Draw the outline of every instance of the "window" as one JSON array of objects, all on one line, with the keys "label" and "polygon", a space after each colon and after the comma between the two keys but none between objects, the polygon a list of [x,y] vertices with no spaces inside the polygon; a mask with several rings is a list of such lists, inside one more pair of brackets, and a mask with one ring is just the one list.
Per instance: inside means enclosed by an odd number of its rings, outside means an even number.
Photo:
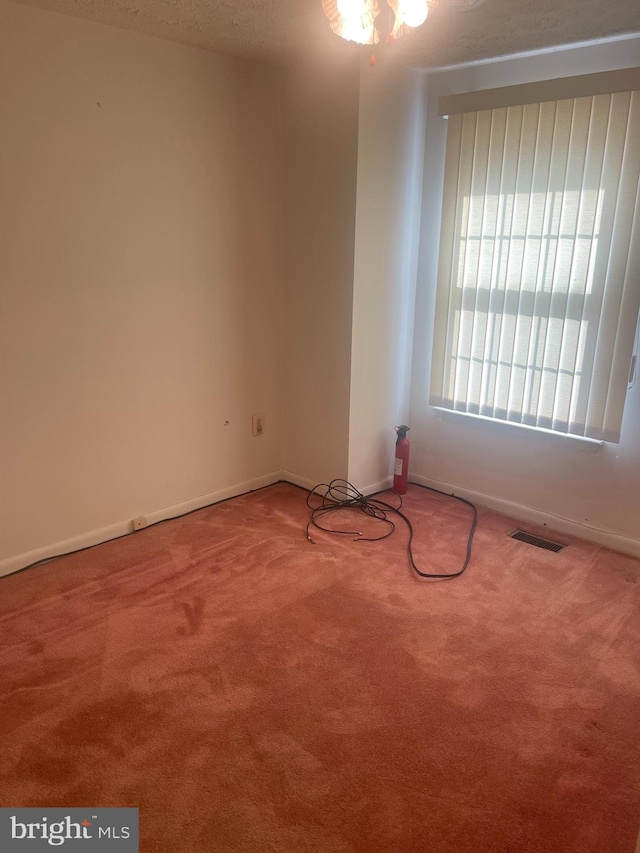
[{"label": "window", "polygon": [[640,68],[441,98],[441,113],[449,114],[430,397],[431,405],[569,434],[618,442],[640,304],[640,90]]}]

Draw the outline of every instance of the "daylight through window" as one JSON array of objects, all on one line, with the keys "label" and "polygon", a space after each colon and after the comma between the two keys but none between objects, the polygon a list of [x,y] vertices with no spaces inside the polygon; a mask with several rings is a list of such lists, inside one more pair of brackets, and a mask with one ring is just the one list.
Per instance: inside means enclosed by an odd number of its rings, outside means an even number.
[{"label": "daylight through window", "polygon": [[640,300],[639,180],[640,176],[640,93],[627,91],[463,112],[449,117],[430,399],[431,405],[576,435],[618,442]]}]

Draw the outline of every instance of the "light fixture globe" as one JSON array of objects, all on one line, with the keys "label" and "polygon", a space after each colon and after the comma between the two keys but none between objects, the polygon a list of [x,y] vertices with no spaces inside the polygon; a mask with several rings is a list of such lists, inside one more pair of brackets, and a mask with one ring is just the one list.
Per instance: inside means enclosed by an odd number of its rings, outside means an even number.
[{"label": "light fixture globe", "polygon": [[401,0],[398,4],[398,14],[400,15],[404,24],[409,27],[414,28],[421,26],[425,21],[428,15],[429,8],[426,0]]},{"label": "light fixture globe", "polygon": [[378,0],[323,0],[323,8],[334,33],[346,40],[365,45],[375,45],[379,43],[379,33],[375,25],[375,19],[379,13]]},{"label": "light fixture globe", "polygon": [[343,39],[365,45],[376,45],[379,41],[379,34],[372,20],[358,17],[354,19],[343,19],[343,23],[339,34]]},{"label": "light fixture globe", "polygon": [[337,9],[341,16],[346,19],[352,19],[356,17],[361,17],[367,15],[367,4],[366,0],[337,0]]}]

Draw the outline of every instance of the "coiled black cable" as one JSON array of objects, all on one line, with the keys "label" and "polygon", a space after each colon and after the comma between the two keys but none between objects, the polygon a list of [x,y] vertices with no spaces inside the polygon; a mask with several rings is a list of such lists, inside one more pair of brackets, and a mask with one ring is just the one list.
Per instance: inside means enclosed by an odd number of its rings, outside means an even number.
[{"label": "coiled black cable", "polygon": [[[469,506],[474,512],[467,541],[466,554],[462,567],[454,573],[425,572],[418,568],[414,558],[412,545],[414,536],[414,529],[411,521],[406,514],[402,512],[402,497],[393,491],[399,502],[397,507],[377,497],[390,489],[366,496],[345,479],[337,478],[327,484],[323,483],[318,484],[307,494],[307,504],[311,513],[306,529],[306,535],[310,542],[316,544],[311,535],[311,528],[315,527],[328,533],[355,537],[355,541],[378,541],[389,537],[397,527],[388,515],[395,515],[402,519],[408,527],[409,535],[408,550],[411,567],[416,574],[423,578],[444,580],[458,577],[464,573],[471,559],[473,540],[477,523],[477,510],[474,504],[459,496],[417,483],[409,484],[447,497],[451,497]],[[347,509],[358,509],[368,516],[381,522],[384,526],[380,536],[365,536],[359,531],[340,529],[327,526],[320,522],[335,512]],[[321,501],[313,506],[314,496]],[[323,489],[323,493],[318,492]]]}]

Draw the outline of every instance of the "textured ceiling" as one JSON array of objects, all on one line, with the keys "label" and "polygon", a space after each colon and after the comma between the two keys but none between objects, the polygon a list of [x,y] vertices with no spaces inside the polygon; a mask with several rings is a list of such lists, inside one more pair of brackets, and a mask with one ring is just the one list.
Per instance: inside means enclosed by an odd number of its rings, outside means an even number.
[{"label": "textured ceiling", "polygon": [[[137,31],[228,54],[277,62],[360,49],[343,41],[333,34],[323,13],[321,0],[21,0],[26,4]],[[640,31],[640,0],[488,0],[474,10],[462,12],[451,7],[451,0],[440,0],[424,26],[390,47],[383,46],[377,50],[391,50],[405,63],[418,66],[443,66]],[[380,21],[385,13],[386,3],[382,0]]]}]

